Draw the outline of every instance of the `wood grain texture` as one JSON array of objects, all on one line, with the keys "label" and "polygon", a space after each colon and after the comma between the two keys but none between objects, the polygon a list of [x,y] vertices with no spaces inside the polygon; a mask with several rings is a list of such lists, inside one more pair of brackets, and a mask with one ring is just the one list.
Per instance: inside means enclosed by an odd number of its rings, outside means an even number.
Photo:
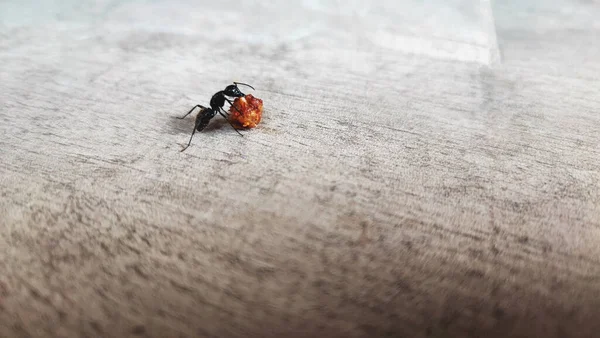
[{"label": "wood grain texture", "polygon": [[[459,0],[435,4],[353,1],[345,5],[312,1],[267,6],[250,1],[201,2],[63,2],[29,15],[28,7],[44,6],[26,2],[0,2],[0,213],[0,337],[534,337],[595,337],[600,329],[600,125],[598,83],[600,64],[599,26],[589,17],[600,17],[597,3],[568,1],[543,7],[535,21],[529,9]],[[212,94],[234,80],[252,83],[266,106],[261,125],[240,137],[217,117],[185,153],[178,152],[191,133],[193,118],[175,120],[197,103],[206,104]]]}]

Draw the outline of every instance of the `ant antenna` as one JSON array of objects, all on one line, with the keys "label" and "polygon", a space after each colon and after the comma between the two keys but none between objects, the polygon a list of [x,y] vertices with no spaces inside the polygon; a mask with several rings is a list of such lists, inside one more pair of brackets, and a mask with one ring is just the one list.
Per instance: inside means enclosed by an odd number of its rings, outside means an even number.
[{"label": "ant antenna", "polygon": [[255,89],[255,88],[248,84],[243,83],[239,82],[233,82],[236,86],[239,85],[244,85],[253,89],[254,91]]}]

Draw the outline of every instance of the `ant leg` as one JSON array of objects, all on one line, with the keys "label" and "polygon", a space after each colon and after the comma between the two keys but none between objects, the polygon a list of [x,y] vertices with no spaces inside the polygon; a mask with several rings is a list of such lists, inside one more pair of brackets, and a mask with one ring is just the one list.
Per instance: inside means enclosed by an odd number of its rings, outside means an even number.
[{"label": "ant leg", "polygon": [[196,131],[196,127],[194,127],[194,129],[192,133],[188,143],[187,146],[186,146],[179,152],[182,152],[188,148],[191,144],[192,139]]},{"label": "ant leg", "polygon": [[227,120],[227,121],[230,125],[240,136],[245,136],[237,130],[229,120],[220,110],[219,113],[219,114]]},{"label": "ant leg", "polygon": [[224,114],[225,112],[225,115],[229,116],[229,113],[222,107],[219,108],[223,111]]},{"label": "ant leg", "polygon": [[256,89],[252,86],[251,85],[239,82],[233,82],[236,86],[239,85],[244,85],[249,87],[253,89],[254,90]]},{"label": "ant leg", "polygon": [[207,126],[212,118],[216,115],[216,111],[211,109],[205,108],[196,116],[196,118],[194,128],[187,146],[182,149],[181,152],[188,148],[191,144],[191,142],[196,131],[200,132],[201,131]]},{"label": "ant leg", "polygon": [[241,114],[243,114],[233,103],[232,101],[225,97],[224,97],[227,102],[233,107]]},{"label": "ant leg", "polygon": [[204,106],[197,104],[199,105],[194,106],[189,112],[182,117],[176,117],[179,119],[183,119],[188,116],[188,115],[192,113],[192,112],[195,108],[206,109]]}]

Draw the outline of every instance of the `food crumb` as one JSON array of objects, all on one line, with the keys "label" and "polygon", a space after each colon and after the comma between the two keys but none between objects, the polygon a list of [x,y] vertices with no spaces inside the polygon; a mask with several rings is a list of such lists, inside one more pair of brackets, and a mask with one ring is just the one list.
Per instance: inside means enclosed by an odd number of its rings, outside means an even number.
[{"label": "food crumb", "polygon": [[254,128],[261,122],[263,107],[263,101],[250,94],[248,94],[243,97],[236,98],[229,110],[230,115],[229,119],[236,128],[241,129]]}]

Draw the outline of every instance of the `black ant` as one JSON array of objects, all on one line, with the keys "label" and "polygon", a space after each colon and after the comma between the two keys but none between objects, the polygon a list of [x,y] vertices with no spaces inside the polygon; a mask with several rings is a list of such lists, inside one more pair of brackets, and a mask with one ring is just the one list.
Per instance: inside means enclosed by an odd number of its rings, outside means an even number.
[{"label": "black ant", "polygon": [[216,116],[217,113],[224,117],[239,135],[243,136],[231,123],[227,118],[228,113],[224,110],[225,100],[238,111],[241,113],[238,108],[233,105],[233,103],[227,96],[236,98],[245,96],[238,87],[238,85],[244,85],[256,90],[252,86],[244,83],[235,82],[231,85],[228,85],[225,89],[214,94],[210,101],[210,109],[199,104],[195,106],[186,114],[178,119],[183,119],[189,115],[196,107],[201,109],[195,120],[195,126],[187,146],[182,149],[181,152],[187,149],[190,145],[193,137],[196,131],[202,131],[209,123],[212,118]]}]

